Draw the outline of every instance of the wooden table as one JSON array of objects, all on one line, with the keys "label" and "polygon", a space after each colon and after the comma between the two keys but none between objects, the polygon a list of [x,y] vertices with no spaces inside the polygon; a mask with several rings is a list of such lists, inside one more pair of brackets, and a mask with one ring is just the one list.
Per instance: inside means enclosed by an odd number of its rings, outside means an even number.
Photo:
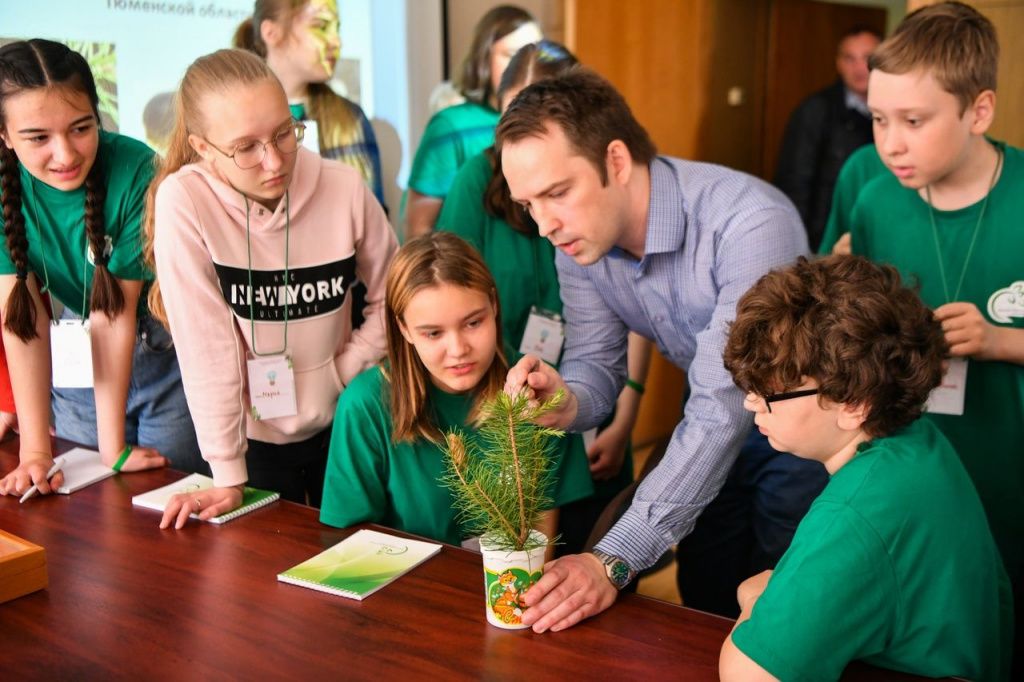
[{"label": "wooden table", "polygon": [[[481,559],[477,554],[446,545],[438,556],[361,602],[277,582],[276,574],[333,545],[352,532],[321,525],[314,509],[281,501],[221,526],[191,521],[183,531],[158,530],[159,513],[131,507],[130,497],[178,479],[181,473],[159,470],[116,476],[71,495],[36,497],[20,506],[16,497],[0,497],[0,528],[46,548],[50,588],[0,605],[0,669],[4,678],[91,679],[139,678],[199,681],[213,678],[288,679],[344,678],[388,680],[404,674],[416,679],[717,679],[718,651],[732,624],[730,620],[632,594],[623,594],[614,608],[567,631],[537,635],[529,631],[503,631],[485,623]],[[913,679],[861,666],[851,668],[844,679]],[[0,473],[15,467],[16,444],[0,444]]]}]

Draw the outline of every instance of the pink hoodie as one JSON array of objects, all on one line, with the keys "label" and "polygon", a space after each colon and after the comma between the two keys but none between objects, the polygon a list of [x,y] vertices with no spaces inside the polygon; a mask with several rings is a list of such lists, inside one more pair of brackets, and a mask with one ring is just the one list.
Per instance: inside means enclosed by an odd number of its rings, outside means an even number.
[{"label": "pink hoodie", "polygon": [[[184,389],[204,459],[210,463],[216,486],[231,486],[247,481],[245,459],[247,437],[270,443],[289,443],[307,439],[331,424],[341,389],[357,375],[386,354],[383,314],[386,270],[397,249],[397,240],[381,208],[356,170],[300,148],[289,190],[290,224],[288,283],[284,287],[286,202],[283,198],[273,212],[249,200],[253,293],[250,298],[246,235],[246,202],[241,194],[198,164],[187,165],[165,179],[157,191],[155,213],[155,254],[157,273],[183,378]],[[286,290],[288,303],[287,348],[294,366],[298,415],[258,421],[251,418],[245,361],[252,349],[250,326],[250,299],[255,310],[257,351],[273,353],[284,346],[284,307],[278,303]],[[364,324],[352,332],[349,290],[356,275],[368,288]]]}]

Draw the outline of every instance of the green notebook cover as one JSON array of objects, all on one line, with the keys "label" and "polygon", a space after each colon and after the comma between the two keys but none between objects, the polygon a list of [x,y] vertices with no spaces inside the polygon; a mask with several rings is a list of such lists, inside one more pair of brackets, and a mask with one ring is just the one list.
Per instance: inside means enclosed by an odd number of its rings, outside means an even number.
[{"label": "green notebook cover", "polygon": [[440,551],[442,545],[398,537],[370,530],[360,530],[334,546],[278,575],[280,581],[345,597],[361,600],[402,575]]},{"label": "green notebook cover", "polygon": [[[163,512],[172,495],[182,493],[191,493],[212,488],[214,483],[212,478],[199,474],[192,474],[176,482],[133,497],[131,504]],[[280,496],[277,492],[245,487],[243,491],[243,499],[241,505],[235,509],[207,520],[211,523],[222,524],[278,500]],[[198,514],[192,513],[190,518],[199,519]]]}]

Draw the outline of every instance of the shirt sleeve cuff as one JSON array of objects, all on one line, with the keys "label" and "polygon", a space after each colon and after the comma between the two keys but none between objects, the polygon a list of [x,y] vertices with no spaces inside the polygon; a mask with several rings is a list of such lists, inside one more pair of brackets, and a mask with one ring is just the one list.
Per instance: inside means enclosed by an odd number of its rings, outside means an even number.
[{"label": "shirt sleeve cuff", "polygon": [[215,487],[230,487],[246,483],[248,478],[246,463],[243,457],[224,460],[208,461],[212,472]]},{"label": "shirt sleeve cuff", "polygon": [[599,550],[622,559],[635,571],[640,571],[653,565],[672,544],[671,540],[661,535],[652,527],[637,519],[628,511],[594,547]]}]

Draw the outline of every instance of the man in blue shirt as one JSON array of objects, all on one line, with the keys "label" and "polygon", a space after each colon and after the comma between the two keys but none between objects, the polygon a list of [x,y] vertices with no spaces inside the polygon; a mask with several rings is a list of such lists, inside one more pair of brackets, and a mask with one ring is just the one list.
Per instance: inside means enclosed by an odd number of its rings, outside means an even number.
[{"label": "man in blue shirt", "polygon": [[[525,622],[539,631],[564,629],[611,606],[619,589],[692,530],[698,517],[718,495],[751,428],[751,420],[721,358],[729,321],[734,317],[737,300],[763,273],[791,263],[808,248],[799,216],[784,195],[759,179],[721,167],[657,156],[653,144],[615,88],[595,74],[584,70],[535,84],[518,95],[501,120],[495,137],[512,197],[531,213],[541,233],[558,247],[557,264],[567,330],[561,373],[529,355],[510,370],[505,389],[514,392],[527,385],[539,399],[565,387],[569,395],[562,408],[546,417],[544,423],[577,432],[593,427],[609,414],[626,379],[627,332],[633,331],[655,341],[665,357],[687,371],[690,392],[684,418],[675,430],[663,460],[640,485],[630,508],[591,553],[567,556],[549,564],[541,581],[527,592]],[[746,575],[744,566],[726,590],[733,605],[736,585]],[[822,471],[800,514],[827,480]],[[702,562],[680,558],[680,568]]]}]

